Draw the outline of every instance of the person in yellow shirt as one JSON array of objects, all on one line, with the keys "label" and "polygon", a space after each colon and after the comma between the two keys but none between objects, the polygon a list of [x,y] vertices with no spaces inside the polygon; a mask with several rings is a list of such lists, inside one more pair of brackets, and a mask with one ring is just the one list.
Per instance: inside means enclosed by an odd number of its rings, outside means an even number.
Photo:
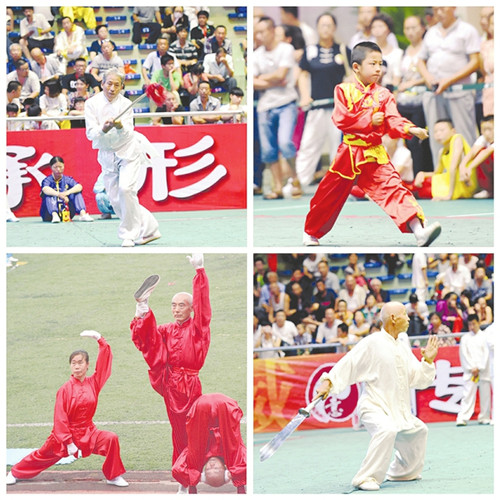
[{"label": "person in yellow shirt", "polygon": [[412,191],[420,198],[431,198],[437,201],[453,200],[457,199],[472,198],[478,187],[477,176],[474,170],[466,181],[462,181],[459,172],[459,166],[465,155],[469,152],[470,148],[464,137],[456,132],[451,121],[447,119],[443,119],[437,121],[434,127],[434,136],[437,142],[442,145],[439,155],[439,162],[435,172],[419,172],[416,177],[414,182]]}]

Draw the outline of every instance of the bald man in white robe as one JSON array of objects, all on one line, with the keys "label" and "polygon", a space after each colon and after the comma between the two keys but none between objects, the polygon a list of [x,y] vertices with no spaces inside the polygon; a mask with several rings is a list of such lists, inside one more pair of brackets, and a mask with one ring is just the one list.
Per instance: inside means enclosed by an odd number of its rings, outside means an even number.
[{"label": "bald man in white robe", "polygon": [[[365,382],[365,388],[358,403],[358,409],[361,422],[372,436],[367,453],[359,471],[353,478],[352,483],[358,489],[370,491],[378,490],[385,479],[396,481],[406,481],[420,479],[424,463],[427,437],[427,427],[423,422],[411,413],[410,392],[412,388],[425,389],[433,382],[435,375],[434,360],[438,351],[438,344],[436,336],[430,337],[426,347],[421,349],[423,359],[419,362],[412,352],[407,342],[397,339],[400,333],[406,332],[409,324],[409,319],[403,304],[396,302],[388,302],[381,309],[382,330],[371,334],[363,339],[333,367],[329,373],[323,375],[323,380],[318,388],[318,394],[325,397],[329,394],[338,394],[353,383]],[[396,451],[395,458],[391,461],[394,448]]]}]

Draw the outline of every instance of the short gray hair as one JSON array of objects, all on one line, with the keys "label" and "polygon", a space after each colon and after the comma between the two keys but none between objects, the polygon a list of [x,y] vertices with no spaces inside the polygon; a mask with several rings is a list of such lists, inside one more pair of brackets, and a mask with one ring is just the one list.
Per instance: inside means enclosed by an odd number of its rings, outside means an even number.
[{"label": "short gray hair", "polygon": [[103,78],[103,83],[105,83],[110,76],[117,76],[120,80],[122,85],[126,84],[125,83],[125,74],[117,68],[111,68],[105,72]]},{"label": "short gray hair", "polygon": [[179,297],[183,296],[184,299],[188,302],[189,306],[192,306],[193,302],[193,297],[190,293],[186,292],[179,292],[173,296],[172,301]]}]

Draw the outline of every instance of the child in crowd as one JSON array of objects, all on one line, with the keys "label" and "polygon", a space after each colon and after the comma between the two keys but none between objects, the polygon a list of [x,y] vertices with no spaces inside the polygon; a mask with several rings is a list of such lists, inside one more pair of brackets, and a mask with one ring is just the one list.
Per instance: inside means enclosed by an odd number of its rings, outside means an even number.
[{"label": "child in crowd", "polygon": [[464,157],[461,162],[459,168],[460,181],[468,184],[472,182],[471,178],[476,169],[478,185],[482,189],[472,197],[477,198],[493,198],[493,180],[494,150],[494,119],[493,115],[489,115],[481,119],[481,135],[475,142],[469,151]]},{"label": "child in crowd", "polygon": [[361,42],[354,47],[351,56],[351,63],[355,78],[354,83],[342,83],[335,87],[335,103],[333,118],[335,124],[344,134],[344,139],[338,150],[335,160],[321,182],[312,200],[305,224],[303,243],[308,246],[319,245],[319,239],[332,229],[355,183],[392,218],[402,232],[414,232],[418,246],[428,246],[440,235],[441,227],[438,222],[428,225],[422,210],[410,190],[404,187],[400,177],[391,163],[382,142],[382,136],[388,133],[394,137],[410,138],[415,136],[422,140],[428,137],[427,131],[416,126],[399,114],[393,94],[378,84],[382,71],[382,52],[374,42]]},{"label": "child in crowd", "polygon": [[[51,117],[67,115],[68,110],[68,103],[66,98],[62,91],[60,83],[56,80],[50,80],[45,84],[44,93],[40,98],[40,106],[43,115],[46,115]],[[57,122],[60,128],[69,128],[69,124],[67,122]]]},{"label": "child in crowd", "polygon": [[[229,93],[230,102],[221,106],[220,109],[221,112],[226,110],[237,111],[243,111],[243,107],[241,105],[242,100],[244,96],[244,93],[242,89],[238,87],[234,87]],[[244,113],[240,114],[236,114],[222,115],[222,120],[225,122],[241,123],[246,121]]]},{"label": "child in crowd", "polygon": [[[14,118],[19,116],[20,110],[18,104],[14,103],[8,103],[6,107],[7,118]],[[18,131],[23,129],[23,121],[7,121],[7,131]]]},{"label": "child in crowd", "polygon": [[470,148],[465,139],[461,134],[457,134],[451,121],[447,119],[443,119],[437,121],[434,127],[434,135],[435,139],[442,147],[439,153],[439,162],[435,172],[419,172],[415,178],[413,191],[419,198],[431,198],[437,201],[443,201],[464,198],[471,198],[477,189],[477,177],[475,171],[472,171],[467,183],[460,180],[459,175],[459,165],[469,151]]},{"label": "child in crowd", "polygon": [[[33,120],[24,122],[24,130],[59,130],[58,126],[54,120]],[[36,104],[32,104],[34,105],[30,105],[26,112],[26,116],[31,117],[42,117],[42,110],[40,106]]]},{"label": "child in crowd", "polygon": [[85,119],[83,118],[85,110],[85,105],[86,97],[78,96],[73,99],[73,104],[70,109],[68,115],[73,116],[82,116],[82,119],[71,120],[71,128],[85,128]]}]

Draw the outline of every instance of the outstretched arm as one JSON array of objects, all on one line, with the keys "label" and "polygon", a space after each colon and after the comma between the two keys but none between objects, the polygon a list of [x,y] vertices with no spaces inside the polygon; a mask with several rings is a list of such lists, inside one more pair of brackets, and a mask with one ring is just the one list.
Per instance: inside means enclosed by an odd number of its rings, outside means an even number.
[{"label": "outstretched arm", "polygon": [[209,341],[210,337],[211,308],[209,294],[209,285],[208,278],[205,272],[204,265],[204,259],[203,254],[195,254],[186,257],[196,270],[196,274],[193,280],[193,301],[194,321],[200,334]]},{"label": "outstretched arm", "polygon": [[94,373],[91,378],[95,383],[97,392],[101,392],[100,391],[110,376],[112,367],[112,355],[111,348],[104,338],[97,331],[91,330],[86,330],[81,332],[80,336],[93,338],[99,343],[99,350]]}]

